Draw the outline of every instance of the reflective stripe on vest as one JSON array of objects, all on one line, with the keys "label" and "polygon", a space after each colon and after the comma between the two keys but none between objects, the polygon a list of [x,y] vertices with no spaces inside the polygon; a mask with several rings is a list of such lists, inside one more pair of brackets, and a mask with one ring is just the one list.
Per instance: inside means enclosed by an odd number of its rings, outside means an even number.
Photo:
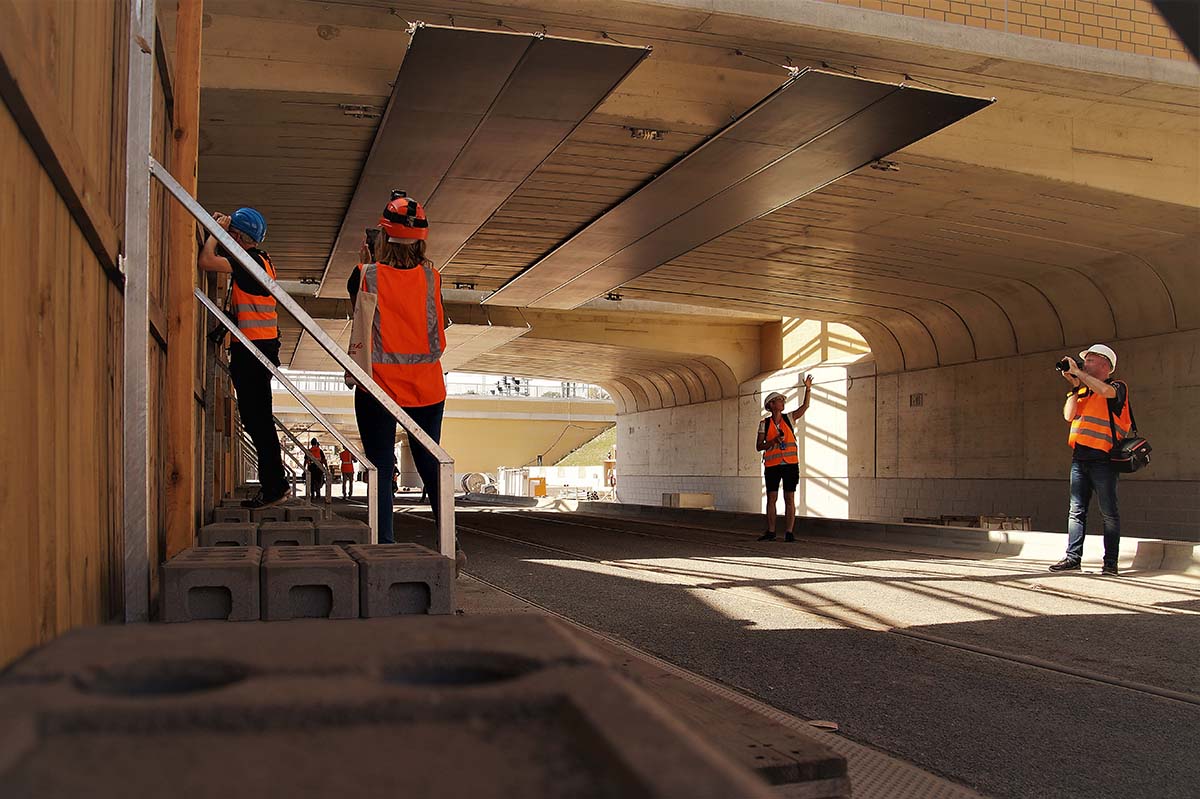
[{"label": "reflective stripe on vest", "polygon": [[[375,315],[372,330],[372,340],[371,361],[373,365],[404,365],[436,363],[442,355],[441,328],[438,311],[438,289],[437,274],[432,265],[427,263],[419,267],[423,270],[426,285],[424,309],[428,351],[424,352],[406,352],[385,350],[383,342],[383,318],[386,311],[381,303]],[[379,296],[377,265],[373,263],[363,266],[362,289]],[[398,270],[391,270],[386,280],[395,280],[400,273],[416,270]]]},{"label": "reflective stripe on vest", "polygon": [[[235,281],[232,292],[232,304],[238,328],[251,340],[270,340],[278,337],[278,325],[275,299],[269,295],[252,294],[240,288]],[[276,273],[266,253],[260,253],[265,270],[272,279],[276,279]]]},{"label": "reflective stripe on vest", "polygon": [[1076,417],[1072,420],[1068,443],[1072,448],[1079,445],[1110,452],[1115,444],[1111,435],[1114,428],[1119,441],[1128,436],[1131,428],[1130,414],[1129,410],[1130,402],[1128,387],[1126,387],[1125,403],[1120,414],[1112,415],[1112,428],[1108,409],[1108,399],[1099,394],[1090,391],[1076,402]]},{"label": "reflective stripe on vest", "polygon": [[782,445],[765,451],[763,455],[764,465],[770,467],[785,464],[798,464],[798,446],[794,433],[788,424],[781,420],[777,429],[773,417],[764,421],[764,429],[766,440],[775,437],[771,429],[775,427],[775,432],[781,432],[784,440]]}]

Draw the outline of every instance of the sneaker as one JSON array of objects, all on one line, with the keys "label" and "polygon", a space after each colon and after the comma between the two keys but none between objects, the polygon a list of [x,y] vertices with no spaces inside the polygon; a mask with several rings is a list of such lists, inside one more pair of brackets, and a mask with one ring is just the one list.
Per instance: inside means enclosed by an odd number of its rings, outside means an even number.
[{"label": "sneaker", "polygon": [[290,487],[284,490],[281,495],[271,498],[267,498],[261,489],[252,499],[244,500],[241,504],[242,507],[250,509],[257,509],[275,506],[287,500],[293,494]]},{"label": "sneaker", "polygon": [[1111,576],[1119,576],[1119,572],[1117,564],[1105,563],[1102,567],[1101,574]]},{"label": "sneaker", "polygon": [[773,541],[777,539],[775,533],[768,531],[761,536],[756,539],[758,541]]},{"label": "sneaker", "polygon": [[1049,567],[1049,570],[1053,572],[1076,571],[1080,570],[1081,566],[1079,561],[1068,558],[1064,558],[1063,560]]},{"label": "sneaker", "polygon": [[796,540],[792,532],[786,532],[784,541],[790,543],[794,543]]}]

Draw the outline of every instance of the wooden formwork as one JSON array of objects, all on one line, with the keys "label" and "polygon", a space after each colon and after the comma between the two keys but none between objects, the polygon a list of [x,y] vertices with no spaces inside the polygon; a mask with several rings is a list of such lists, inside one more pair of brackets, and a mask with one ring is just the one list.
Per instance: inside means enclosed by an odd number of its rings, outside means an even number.
[{"label": "wooden formwork", "polygon": [[[0,666],[71,627],[108,621],[121,613],[123,592],[123,275],[118,261],[124,235],[126,90],[129,7],[127,0],[91,0],[85,3],[16,3],[0,0],[0,166],[0,263],[7,289],[0,294],[0,440],[10,465],[0,480]],[[164,309],[166,294],[166,204],[162,191],[155,186],[151,217],[149,396],[150,497],[162,498],[167,338]],[[160,50],[154,95],[154,156],[167,163],[172,140],[170,69]],[[156,565],[165,540],[165,507],[157,501],[150,514],[150,563]]]}]

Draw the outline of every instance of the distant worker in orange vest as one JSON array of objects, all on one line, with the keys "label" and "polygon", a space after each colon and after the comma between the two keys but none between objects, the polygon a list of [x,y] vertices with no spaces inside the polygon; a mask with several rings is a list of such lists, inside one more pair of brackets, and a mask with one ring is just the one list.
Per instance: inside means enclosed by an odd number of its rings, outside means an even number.
[{"label": "distant worker in orange vest", "polygon": [[799,448],[793,425],[795,419],[803,416],[809,407],[812,381],[812,375],[807,375],[803,383],[805,391],[803,402],[791,417],[783,411],[787,398],[782,394],[773,391],[764,401],[764,408],[770,415],[759,424],[755,450],[763,452],[765,486],[767,498],[766,517],[767,530],[757,541],[776,541],[777,503],[780,483],[783,487],[785,507],[785,542],[794,542],[795,493],[799,480]]},{"label": "distant worker in orange vest", "polygon": [[310,501],[318,500],[325,481],[325,474],[328,464],[325,454],[316,438],[311,438],[309,453],[316,462],[309,461],[308,466],[310,477],[310,484],[311,490]]},{"label": "distant worker in orange vest", "polygon": [[347,449],[338,448],[337,452],[340,462],[340,468],[342,492],[343,498],[348,498],[352,496],[353,492],[353,485],[355,469],[354,466],[356,460]]},{"label": "distant worker in orange vest", "polygon": [[[377,307],[372,329],[371,376],[435,442],[440,442],[446,390],[440,358],[445,347],[444,320],[440,274],[425,256],[428,224],[423,206],[400,191],[394,191],[380,218],[377,233],[369,231],[360,252],[364,262],[354,268],[346,287],[354,304],[362,291],[376,295]],[[355,393],[355,409],[365,456],[377,467],[382,483],[388,474],[396,474],[395,451],[397,421],[360,386]],[[438,461],[410,435],[409,442],[417,471],[435,499],[431,507],[436,521],[440,511],[436,500],[439,475]],[[392,499],[382,485],[377,496],[380,543],[394,543]],[[466,557],[459,552],[460,569]]]},{"label": "distant worker in orange vest", "polygon": [[[257,457],[261,491],[254,497],[241,504],[251,509],[276,505],[288,497],[291,491],[284,469],[272,411],[271,374],[240,341],[234,340],[230,347],[230,371],[243,426],[253,442]],[[198,265],[201,270],[232,274],[232,306],[237,327],[270,362],[278,366],[280,349],[275,300],[262,285],[210,236],[199,253]],[[276,274],[268,254],[258,247],[265,238],[267,226],[264,218],[256,209],[243,207],[228,216],[215,212],[214,218],[273,280]]]},{"label": "distant worker in orange vest", "polygon": [[1079,570],[1081,565],[1088,511],[1092,496],[1096,494],[1103,521],[1103,575],[1118,576],[1118,556],[1120,541],[1120,523],[1117,498],[1118,474],[1110,460],[1115,431],[1117,442],[1133,429],[1127,385],[1110,377],[1117,363],[1116,353],[1106,345],[1096,344],[1079,354],[1079,359],[1069,355],[1059,362],[1059,370],[1070,385],[1063,411],[1064,418],[1071,426],[1067,444],[1072,447],[1067,549],[1063,559],[1048,568],[1055,572]]}]

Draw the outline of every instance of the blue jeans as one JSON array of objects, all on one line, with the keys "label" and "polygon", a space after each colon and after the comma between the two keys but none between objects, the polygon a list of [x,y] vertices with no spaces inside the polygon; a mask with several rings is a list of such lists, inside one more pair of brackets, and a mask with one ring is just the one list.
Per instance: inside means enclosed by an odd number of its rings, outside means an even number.
[{"label": "blue jeans", "polygon": [[[355,411],[365,456],[378,468],[378,494],[369,500],[377,503],[379,526],[379,543],[394,543],[391,479],[395,465],[395,449],[397,422],[376,400],[364,391],[355,390]],[[438,473],[438,461],[409,435],[409,442],[416,468],[430,494],[433,513],[436,521],[439,510],[437,501]],[[444,409],[444,401],[430,406],[404,408],[405,412],[435,441],[439,443]]]},{"label": "blue jeans", "polygon": [[1066,557],[1077,562],[1082,559],[1088,511],[1093,493],[1096,494],[1103,521],[1104,564],[1117,565],[1120,537],[1120,525],[1117,496],[1118,474],[1109,461],[1073,461],[1070,476],[1070,501],[1068,530],[1069,536]]}]

